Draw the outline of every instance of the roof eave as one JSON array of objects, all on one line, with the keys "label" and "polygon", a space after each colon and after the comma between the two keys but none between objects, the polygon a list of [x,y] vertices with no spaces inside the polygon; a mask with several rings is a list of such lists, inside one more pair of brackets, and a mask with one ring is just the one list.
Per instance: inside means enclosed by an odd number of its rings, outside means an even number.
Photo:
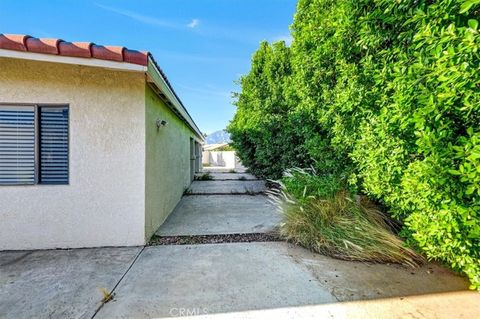
[{"label": "roof eave", "polygon": [[197,136],[203,143],[205,140],[203,135],[183,104],[176,93],[163,72],[151,55],[149,55],[147,70],[146,72],[148,76],[147,81],[154,84],[161,92],[157,92],[160,96],[166,103],[174,112]]},{"label": "roof eave", "polygon": [[104,68],[108,69],[132,72],[141,72],[147,74],[147,81],[152,81],[159,89],[164,97],[161,96],[178,117],[192,130],[200,141],[205,142],[204,137],[171,85],[163,72],[149,53],[147,66],[132,63],[98,59],[94,58],[75,57],[38,53],[26,51],[17,51],[5,49],[0,49],[0,57],[29,60],[44,62],[61,63],[66,64],[79,65]]},{"label": "roof eave", "polygon": [[30,60],[45,62],[61,63],[68,64],[81,65],[95,67],[100,67],[108,69],[117,70],[136,72],[147,72],[147,67],[142,65],[124,62],[120,62],[108,60],[104,60],[92,58],[87,58],[73,57],[49,54],[37,53],[25,51],[17,51],[4,49],[0,49],[0,57],[12,58]]}]

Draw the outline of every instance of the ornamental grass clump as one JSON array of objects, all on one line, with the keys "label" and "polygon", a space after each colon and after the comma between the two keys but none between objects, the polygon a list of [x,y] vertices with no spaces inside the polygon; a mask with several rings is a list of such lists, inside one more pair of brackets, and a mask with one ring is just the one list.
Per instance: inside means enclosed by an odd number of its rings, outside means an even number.
[{"label": "ornamental grass clump", "polygon": [[382,263],[397,263],[415,267],[423,262],[423,258],[410,249],[404,246],[404,242],[392,232],[392,225],[383,213],[372,203],[364,197],[356,196],[345,190],[336,188],[341,184],[332,177],[321,177],[304,170],[295,169],[288,171],[280,183],[280,188],[270,194],[283,214],[284,220],[280,228],[280,235],[287,240],[319,253],[346,260],[375,262]]}]

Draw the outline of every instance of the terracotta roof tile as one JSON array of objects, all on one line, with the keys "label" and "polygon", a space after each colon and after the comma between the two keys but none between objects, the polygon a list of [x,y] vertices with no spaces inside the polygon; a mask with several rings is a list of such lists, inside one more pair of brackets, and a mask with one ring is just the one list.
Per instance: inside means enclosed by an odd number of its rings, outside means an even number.
[{"label": "terracotta roof tile", "polygon": [[27,35],[18,35],[4,34],[0,34],[0,48],[3,49],[13,50],[20,51],[27,51],[27,48],[25,44],[26,40],[31,37]]},{"label": "terracotta roof tile", "polygon": [[109,60],[121,62],[123,61],[123,47],[105,46],[97,45],[93,45],[91,48],[92,56],[93,58],[105,60]]},{"label": "terracotta roof tile", "polygon": [[26,35],[22,35],[0,34],[0,49],[30,52],[84,58],[92,58],[119,62],[123,62],[147,66],[148,62],[149,53],[132,50],[123,47],[115,46],[107,46],[97,45],[90,42],[67,42],[60,39],[46,39],[36,38]]},{"label": "terracotta roof tile", "polygon": [[124,61],[130,63],[142,65],[147,66],[148,64],[148,59],[149,53],[144,51],[142,52],[125,48],[123,52],[124,56]]},{"label": "terracotta roof tile", "polygon": [[58,45],[59,51],[59,55],[65,56],[78,57],[90,58],[92,57],[91,53],[91,49],[92,43],[90,42],[73,42],[75,43],[62,41]]},{"label": "terracotta roof tile", "polygon": [[43,39],[33,38],[31,37],[26,39],[25,44],[26,42],[27,51],[32,52],[50,54],[58,54],[58,43],[63,40],[57,39]]}]

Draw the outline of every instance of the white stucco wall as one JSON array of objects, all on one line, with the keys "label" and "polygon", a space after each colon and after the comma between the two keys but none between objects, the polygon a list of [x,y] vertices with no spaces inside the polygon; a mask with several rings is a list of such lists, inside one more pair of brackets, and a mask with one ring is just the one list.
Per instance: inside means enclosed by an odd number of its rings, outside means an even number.
[{"label": "white stucco wall", "polygon": [[0,58],[0,103],[64,103],[70,105],[70,185],[0,186],[0,250],[140,245],[145,243],[145,85],[144,74],[109,70],[98,68]]}]

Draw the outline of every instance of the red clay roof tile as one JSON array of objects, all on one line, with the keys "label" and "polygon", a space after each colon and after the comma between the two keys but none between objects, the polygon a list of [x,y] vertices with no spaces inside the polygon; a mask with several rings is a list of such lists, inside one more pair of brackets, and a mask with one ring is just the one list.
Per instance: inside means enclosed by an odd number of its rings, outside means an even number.
[{"label": "red clay roof tile", "polygon": [[92,43],[88,42],[69,42],[61,41],[58,46],[59,50],[59,54],[63,56],[79,57],[90,58],[92,57],[91,53],[91,49]]},{"label": "red clay roof tile", "polygon": [[123,52],[124,54],[124,60],[125,62],[147,66],[148,64],[148,59],[149,53],[147,52],[142,52],[125,48]]},{"label": "red clay roof tile", "polygon": [[18,35],[4,34],[0,34],[0,49],[14,50],[19,51],[27,51],[27,48],[25,44],[26,40],[31,37],[27,35]]},{"label": "red clay roof tile", "polygon": [[105,60],[119,61],[119,62],[123,61],[123,47],[110,46],[92,45],[91,50],[93,59],[94,58]]},{"label": "red clay roof tile", "polygon": [[28,51],[31,52],[50,54],[58,54],[58,42],[62,41],[59,39],[40,39],[31,37],[26,39],[25,43]]},{"label": "red clay roof tile", "polygon": [[144,66],[148,66],[148,61],[149,53],[132,50],[123,47],[115,46],[107,46],[97,45],[90,42],[68,42],[58,39],[42,39],[36,38],[26,35],[22,35],[0,34],[0,49],[31,52],[83,58],[91,58],[121,62],[136,64]]}]

